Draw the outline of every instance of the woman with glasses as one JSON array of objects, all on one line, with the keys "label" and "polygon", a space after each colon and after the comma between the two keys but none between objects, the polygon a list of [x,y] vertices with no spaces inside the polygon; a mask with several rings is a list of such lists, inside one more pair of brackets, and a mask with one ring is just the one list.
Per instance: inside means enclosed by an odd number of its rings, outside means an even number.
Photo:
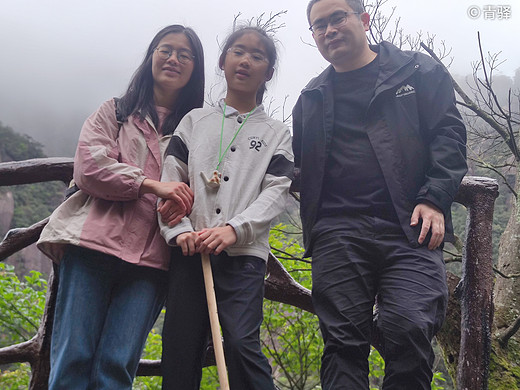
[{"label": "woman with glasses", "polygon": [[162,199],[158,209],[170,208],[173,202],[177,204],[177,214],[165,215],[165,223],[174,223],[191,210],[194,195],[185,183],[163,183],[159,181],[166,148],[176,126],[187,112],[203,104],[204,82],[203,48],[194,30],[174,24],[161,30],[152,40],[142,63],[135,73],[126,92],[121,98],[106,101],[86,121],[82,129],[74,161],[74,181],[79,189],[54,211],[37,244],[40,249],[59,265],[59,281],[51,349],[51,366],[49,389],[131,389],[141,353],[148,334],[162,308],[165,299],[170,251],[160,234],[157,219],[157,200]]}]

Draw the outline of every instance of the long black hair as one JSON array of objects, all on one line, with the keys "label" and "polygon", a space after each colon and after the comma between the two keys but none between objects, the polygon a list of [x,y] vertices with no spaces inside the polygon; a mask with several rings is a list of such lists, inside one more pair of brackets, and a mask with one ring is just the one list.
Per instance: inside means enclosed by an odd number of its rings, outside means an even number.
[{"label": "long black hair", "polygon": [[[257,33],[265,47],[269,63],[269,69],[274,69],[277,59],[277,49],[273,37],[268,34],[265,30],[258,26],[251,26],[247,25],[238,28],[229,35],[226,39],[219,58],[219,68],[222,69],[224,64],[228,49],[240,38],[244,35],[252,32]],[[256,97],[256,104],[262,104],[263,96],[266,90],[267,90],[265,81],[259,88]]]},{"label": "long black hair", "polygon": [[157,128],[159,121],[153,97],[153,90],[154,82],[152,74],[152,56],[160,41],[167,35],[173,33],[183,33],[190,43],[194,57],[194,67],[190,79],[180,92],[179,97],[172,113],[166,118],[162,127],[164,134],[171,134],[174,130],[184,115],[194,108],[202,107],[204,100],[204,56],[201,42],[195,31],[190,28],[179,25],[170,25],[159,31],[150,43],[143,61],[134,74],[125,93],[118,102],[118,107],[122,120],[126,121],[129,116],[135,114],[142,119],[149,115]]}]

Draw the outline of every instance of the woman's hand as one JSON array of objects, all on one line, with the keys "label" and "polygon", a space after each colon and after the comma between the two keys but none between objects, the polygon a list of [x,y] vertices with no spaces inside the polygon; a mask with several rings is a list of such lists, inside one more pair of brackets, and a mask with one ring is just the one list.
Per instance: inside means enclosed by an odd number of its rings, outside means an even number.
[{"label": "woman's hand", "polygon": [[183,217],[187,215],[187,214],[183,206],[178,204],[177,202],[170,199],[166,200],[162,199],[158,205],[157,211],[160,213],[162,222],[166,224],[170,227],[172,227],[179,223]]},{"label": "woman's hand", "polygon": [[225,225],[227,226],[207,229],[203,229],[202,231],[198,232],[199,237],[201,241],[197,251],[203,254],[213,254],[217,255],[221,253],[224,249],[234,244],[237,240],[236,232],[231,225]]},{"label": "woman's hand", "polygon": [[[163,200],[159,203],[158,211],[161,215],[163,222],[168,222],[169,226],[172,226],[180,221],[180,218],[190,213],[194,198],[193,192],[186,183],[180,182],[161,182],[150,179],[145,179],[142,184],[140,190],[140,195],[147,193],[152,193]],[[178,206],[172,206],[174,202]],[[171,203],[167,201],[171,199]]]}]

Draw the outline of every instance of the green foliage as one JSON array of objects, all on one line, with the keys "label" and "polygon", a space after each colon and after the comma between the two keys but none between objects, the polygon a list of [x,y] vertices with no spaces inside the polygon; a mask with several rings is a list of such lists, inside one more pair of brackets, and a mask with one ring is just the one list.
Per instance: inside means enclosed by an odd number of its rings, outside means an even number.
[{"label": "green foliage", "polygon": [[11,369],[7,371],[0,370],[0,388],[6,390],[24,390],[28,389],[30,380],[30,365],[26,363],[24,364],[20,364],[12,365]]},{"label": "green foliage", "polygon": [[211,366],[213,367],[207,367],[203,369],[203,374],[202,376],[200,390],[213,390],[218,389],[220,385],[219,384],[218,374],[216,366]]},{"label": "green foliage", "polygon": [[[264,320],[261,332],[261,339],[264,352],[272,364],[276,384],[282,389],[306,390],[319,388],[319,369],[323,347],[323,343],[319,330],[318,320],[315,315],[294,307],[276,302],[264,300]],[[271,231],[269,242],[274,254],[281,262],[294,279],[304,287],[310,288],[312,283],[309,261],[302,260],[304,250],[290,227],[279,223]]]},{"label": "green foliage", "polygon": [[[158,333],[156,329],[152,329],[148,336],[145,347],[142,356],[143,359],[157,360],[161,359],[162,349],[162,338],[160,333]],[[157,390],[161,389],[162,383],[162,377],[137,377],[134,382],[133,387],[134,390]]]},{"label": "green foliage", "polygon": [[368,361],[369,363],[369,384],[371,390],[377,390],[381,388],[383,381],[385,371],[385,363],[379,352],[371,346],[371,349]]},{"label": "green foliage", "polygon": [[43,145],[37,142],[27,135],[22,135],[15,132],[12,128],[5,126],[0,122],[0,161],[17,161],[35,158],[40,158],[45,157],[43,150]]},{"label": "green foliage", "polygon": [[435,372],[432,379],[431,385],[431,389],[434,390],[441,390],[446,389],[442,386],[440,385],[445,382],[446,382],[446,380],[440,372]]},{"label": "green foliage", "polygon": [[19,186],[5,187],[11,190],[13,194],[15,207],[11,228],[27,227],[49,216],[53,211],[62,201],[65,185],[59,182],[47,182],[43,183],[29,184]]},{"label": "green foliage", "polygon": [[[62,200],[65,186],[63,183],[55,182],[48,182],[8,187],[0,187],[0,192],[12,191],[15,205],[13,219],[11,223],[11,228],[16,228],[29,226],[49,216]],[[30,136],[18,134],[10,128],[3,126],[0,122],[0,162],[25,160],[29,159],[46,157],[43,152],[42,145],[35,141]]]},{"label": "green foliage", "polygon": [[[144,359],[157,360],[161,359],[162,351],[162,338],[160,332],[161,332],[165,309],[164,308],[158,321],[148,336],[142,358]],[[162,387],[162,377],[137,377],[134,382],[133,386],[133,390],[160,390]],[[200,390],[215,390],[218,386],[218,376],[216,367],[208,367],[203,369],[203,375]]]},{"label": "green foliage", "polygon": [[320,384],[319,375],[320,361],[323,349],[323,342],[320,336],[317,317],[312,314],[291,306],[266,300],[264,304],[264,320],[261,332],[261,339],[264,352],[271,362],[273,366],[275,382],[281,389],[300,390],[314,389]]},{"label": "green foliage", "polygon": [[[33,271],[21,281],[15,274],[12,267],[0,262],[0,347],[16,344],[31,339],[37,331],[44,311],[47,282],[42,278],[39,272]],[[13,390],[28,389],[30,374],[30,366],[26,364],[15,364],[10,366],[8,370],[0,371],[0,388]]]},{"label": "green foliage", "polygon": [[278,224],[270,230],[269,242],[272,252],[280,261],[295,280],[304,287],[310,289],[312,285],[311,268],[311,261],[301,258],[303,257],[304,249],[300,244],[298,239],[299,237],[288,225]]},{"label": "green foliage", "polygon": [[452,217],[452,221],[455,235],[461,240],[463,241],[465,236],[465,232],[467,215],[467,211],[466,207],[461,204],[457,203],[453,203],[451,209]]},{"label": "green foliage", "polygon": [[520,366],[518,362],[520,362],[520,345],[513,339],[511,339],[506,350],[503,348],[494,340],[490,357],[490,366],[489,389],[498,390],[516,390],[520,389]]},{"label": "green foliage", "polygon": [[44,311],[45,301],[45,293],[47,282],[41,278],[41,273],[32,270],[29,275],[24,277],[24,281],[20,281],[14,272],[13,267],[0,262],[0,346],[6,346],[25,341],[31,339],[37,331],[42,316]]}]

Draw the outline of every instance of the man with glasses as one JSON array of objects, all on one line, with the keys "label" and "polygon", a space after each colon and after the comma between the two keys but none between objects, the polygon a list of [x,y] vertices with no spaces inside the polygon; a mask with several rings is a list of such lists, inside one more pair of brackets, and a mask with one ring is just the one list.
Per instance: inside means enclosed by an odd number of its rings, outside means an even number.
[{"label": "man with glasses", "polygon": [[[455,104],[454,92],[449,74],[431,58],[418,52],[404,52],[387,42],[371,46],[366,39],[370,19],[360,0],[310,0],[307,11],[310,29],[319,51],[331,65],[305,87],[293,111],[294,149],[301,200],[301,210],[306,256],[312,256],[313,301],[325,342],[321,373],[323,389],[368,389],[370,341],[377,337],[386,365],[383,389],[430,389],[434,354],[430,342],[444,320],[447,300],[447,287],[442,251],[444,237],[452,234],[450,207],[466,170],[465,128]],[[373,309],[377,297],[378,319],[373,322]]]}]

